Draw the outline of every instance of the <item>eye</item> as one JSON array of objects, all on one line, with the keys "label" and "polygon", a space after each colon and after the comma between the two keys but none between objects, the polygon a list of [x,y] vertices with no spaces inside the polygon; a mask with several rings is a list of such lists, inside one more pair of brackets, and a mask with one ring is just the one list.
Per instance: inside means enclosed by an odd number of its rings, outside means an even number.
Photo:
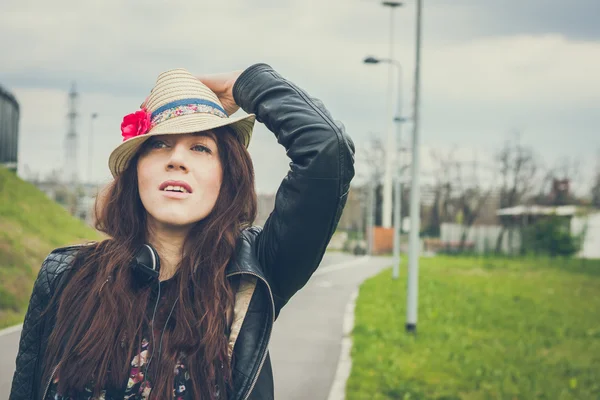
[{"label": "eye", "polygon": [[194,151],[203,152],[210,154],[212,153],[211,149],[206,146],[198,144],[196,146],[195,144],[192,148]]},{"label": "eye", "polygon": [[155,139],[151,141],[150,142],[148,145],[149,148],[153,149],[157,149],[167,147],[166,143],[165,142],[160,140]]}]

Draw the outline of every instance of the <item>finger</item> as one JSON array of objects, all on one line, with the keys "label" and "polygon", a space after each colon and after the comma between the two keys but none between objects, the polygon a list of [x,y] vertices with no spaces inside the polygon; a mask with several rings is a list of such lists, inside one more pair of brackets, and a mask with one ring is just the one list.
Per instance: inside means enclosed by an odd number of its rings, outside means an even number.
[{"label": "finger", "polygon": [[219,77],[213,74],[214,75],[203,75],[197,76],[198,81],[199,80],[207,86],[211,87],[212,86],[218,85],[219,81]]}]

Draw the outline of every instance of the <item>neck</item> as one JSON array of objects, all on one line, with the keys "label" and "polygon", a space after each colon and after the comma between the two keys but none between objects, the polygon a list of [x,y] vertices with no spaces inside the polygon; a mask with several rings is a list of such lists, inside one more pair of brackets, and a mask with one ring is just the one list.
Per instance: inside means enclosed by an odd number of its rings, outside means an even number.
[{"label": "neck", "polygon": [[189,229],[183,229],[180,227],[170,227],[159,224],[149,224],[148,228],[148,241],[158,252],[160,259],[160,267],[159,280],[163,281],[169,279],[176,273],[182,258],[183,252],[183,245]]}]

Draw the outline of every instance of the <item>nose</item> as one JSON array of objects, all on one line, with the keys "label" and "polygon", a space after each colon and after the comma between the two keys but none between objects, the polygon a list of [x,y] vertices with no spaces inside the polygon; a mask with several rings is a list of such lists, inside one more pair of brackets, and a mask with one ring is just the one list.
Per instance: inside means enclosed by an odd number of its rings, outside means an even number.
[{"label": "nose", "polygon": [[188,171],[186,156],[185,146],[179,143],[173,147],[168,160],[166,167],[167,170],[175,170]]}]

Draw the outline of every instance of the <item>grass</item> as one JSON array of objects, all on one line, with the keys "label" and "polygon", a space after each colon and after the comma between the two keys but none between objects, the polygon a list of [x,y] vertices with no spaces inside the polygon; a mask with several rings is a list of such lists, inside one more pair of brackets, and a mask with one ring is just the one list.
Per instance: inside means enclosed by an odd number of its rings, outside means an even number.
[{"label": "grass", "polygon": [[352,370],[347,386],[347,399],[433,399],[442,400],[467,399],[600,399],[600,261],[521,259],[435,257],[421,260],[420,270],[418,335],[405,334],[406,270],[402,265],[400,279],[393,282],[389,269],[368,280],[361,286],[356,308],[356,321],[353,333]]},{"label": "grass", "polygon": [[49,199],[33,185],[23,181],[10,171],[0,167],[0,328],[20,323],[24,317],[35,278],[43,260],[52,249],[71,244],[100,239],[100,235],[80,220],[71,216],[64,208]]}]

